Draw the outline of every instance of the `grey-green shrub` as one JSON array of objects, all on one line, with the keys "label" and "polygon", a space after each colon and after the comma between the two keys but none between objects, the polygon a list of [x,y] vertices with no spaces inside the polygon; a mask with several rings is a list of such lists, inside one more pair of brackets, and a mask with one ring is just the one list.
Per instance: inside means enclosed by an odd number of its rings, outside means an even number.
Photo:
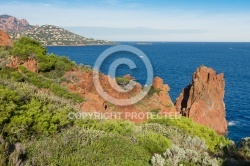
[{"label": "grey-green shrub", "polygon": [[151,162],[152,166],[164,166],[165,160],[162,156],[158,154],[154,154],[151,159]]}]

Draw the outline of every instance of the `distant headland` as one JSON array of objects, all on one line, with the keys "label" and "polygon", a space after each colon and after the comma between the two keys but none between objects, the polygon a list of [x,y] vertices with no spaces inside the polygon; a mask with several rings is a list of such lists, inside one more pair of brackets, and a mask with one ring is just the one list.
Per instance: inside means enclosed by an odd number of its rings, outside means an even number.
[{"label": "distant headland", "polygon": [[37,26],[30,25],[28,21],[25,19],[19,19],[13,16],[8,15],[4,14],[6,15],[0,15],[0,30],[7,32],[10,36],[12,40],[16,40],[21,37],[26,36],[30,37],[38,41],[44,45],[45,46],[73,46],[94,45],[105,45],[114,44],[116,43],[112,42],[105,40],[96,40],[92,38],[88,38],[71,32],[60,27],[52,25],[44,25],[40,26],[36,25]]}]

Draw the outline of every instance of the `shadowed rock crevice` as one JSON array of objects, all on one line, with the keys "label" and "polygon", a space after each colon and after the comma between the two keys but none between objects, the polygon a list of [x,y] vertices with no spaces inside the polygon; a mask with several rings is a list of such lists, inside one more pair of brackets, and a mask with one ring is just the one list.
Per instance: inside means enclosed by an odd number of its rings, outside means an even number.
[{"label": "shadowed rock crevice", "polygon": [[187,108],[187,104],[189,97],[191,86],[192,85],[188,85],[188,87],[186,87],[183,91],[183,100],[181,102],[181,113],[183,116],[187,116],[187,112],[186,114]]}]

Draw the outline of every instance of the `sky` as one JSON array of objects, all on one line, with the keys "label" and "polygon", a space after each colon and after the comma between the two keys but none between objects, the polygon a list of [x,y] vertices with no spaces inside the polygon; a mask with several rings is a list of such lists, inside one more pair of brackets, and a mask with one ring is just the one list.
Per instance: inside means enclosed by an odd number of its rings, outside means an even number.
[{"label": "sky", "polygon": [[20,19],[23,18],[27,19],[30,24],[35,25],[42,25],[46,24],[60,26],[66,29],[86,37],[92,37],[96,39],[102,39],[114,41],[197,41],[204,42],[208,41],[241,42],[250,42],[250,0],[82,0],[42,0],[38,1],[34,0],[0,0],[0,14],[6,14],[14,16]]}]

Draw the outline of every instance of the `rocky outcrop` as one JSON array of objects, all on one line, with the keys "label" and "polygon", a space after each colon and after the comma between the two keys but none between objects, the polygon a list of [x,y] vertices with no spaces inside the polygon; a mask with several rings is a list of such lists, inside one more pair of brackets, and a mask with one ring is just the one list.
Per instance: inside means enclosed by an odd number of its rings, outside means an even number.
[{"label": "rocky outcrop", "polygon": [[20,19],[20,20],[12,16],[6,15],[0,15],[0,29],[4,31],[11,32],[17,32],[26,30],[30,28],[31,27],[32,27],[28,22],[28,21],[24,19]]},{"label": "rocky outcrop", "polygon": [[127,74],[122,77],[129,80],[135,80],[135,78],[133,76],[132,78],[130,74]]},{"label": "rocky outcrop", "polygon": [[1,29],[0,31],[0,46],[11,46],[12,45],[12,41],[9,35],[3,31]]},{"label": "rocky outcrop", "polygon": [[[131,105],[125,106],[119,106],[112,104],[108,102],[98,94],[94,86],[93,77],[92,71],[87,72],[75,71],[70,71],[64,76],[68,83],[64,83],[70,91],[78,93],[84,98],[86,99],[81,106],[81,112],[111,112],[115,113],[120,112],[121,118],[127,120],[137,122],[141,122],[146,120],[151,117],[146,114],[151,114],[158,113],[168,116],[167,112],[168,113],[175,113],[179,115],[168,93],[170,89],[168,85],[164,84],[162,79],[158,77],[155,78],[153,84],[153,91],[150,92],[150,95],[145,96],[142,100],[137,103]],[[129,99],[137,95],[142,89],[142,85],[135,82],[134,88],[130,91],[126,93],[114,90],[117,88],[123,88],[117,85],[110,85],[115,83],[115,79],[110,78],[108,75],[100,74],[101,85],[105,92],[111,96],[117,99]],[[127,75],[124,77],[133,80],[134,78],[129,75]]]},{"label": "rocky outcrop", "polygon": [[184,116],[191,118],[196,122],[209,127],[213,128],[217,133],[221,134],[225,134],[227,131],[227,122],[225,118],[226,114],[225,113],[225,105],[223,100],[225,91],[224,90],[225,86],[224,75],[220,74],[216,75],[216,73],[213,69],[205,67],[199,67],[193,75],[192,83],[185,88],[177,99],[175,105],[177,110]]}]

